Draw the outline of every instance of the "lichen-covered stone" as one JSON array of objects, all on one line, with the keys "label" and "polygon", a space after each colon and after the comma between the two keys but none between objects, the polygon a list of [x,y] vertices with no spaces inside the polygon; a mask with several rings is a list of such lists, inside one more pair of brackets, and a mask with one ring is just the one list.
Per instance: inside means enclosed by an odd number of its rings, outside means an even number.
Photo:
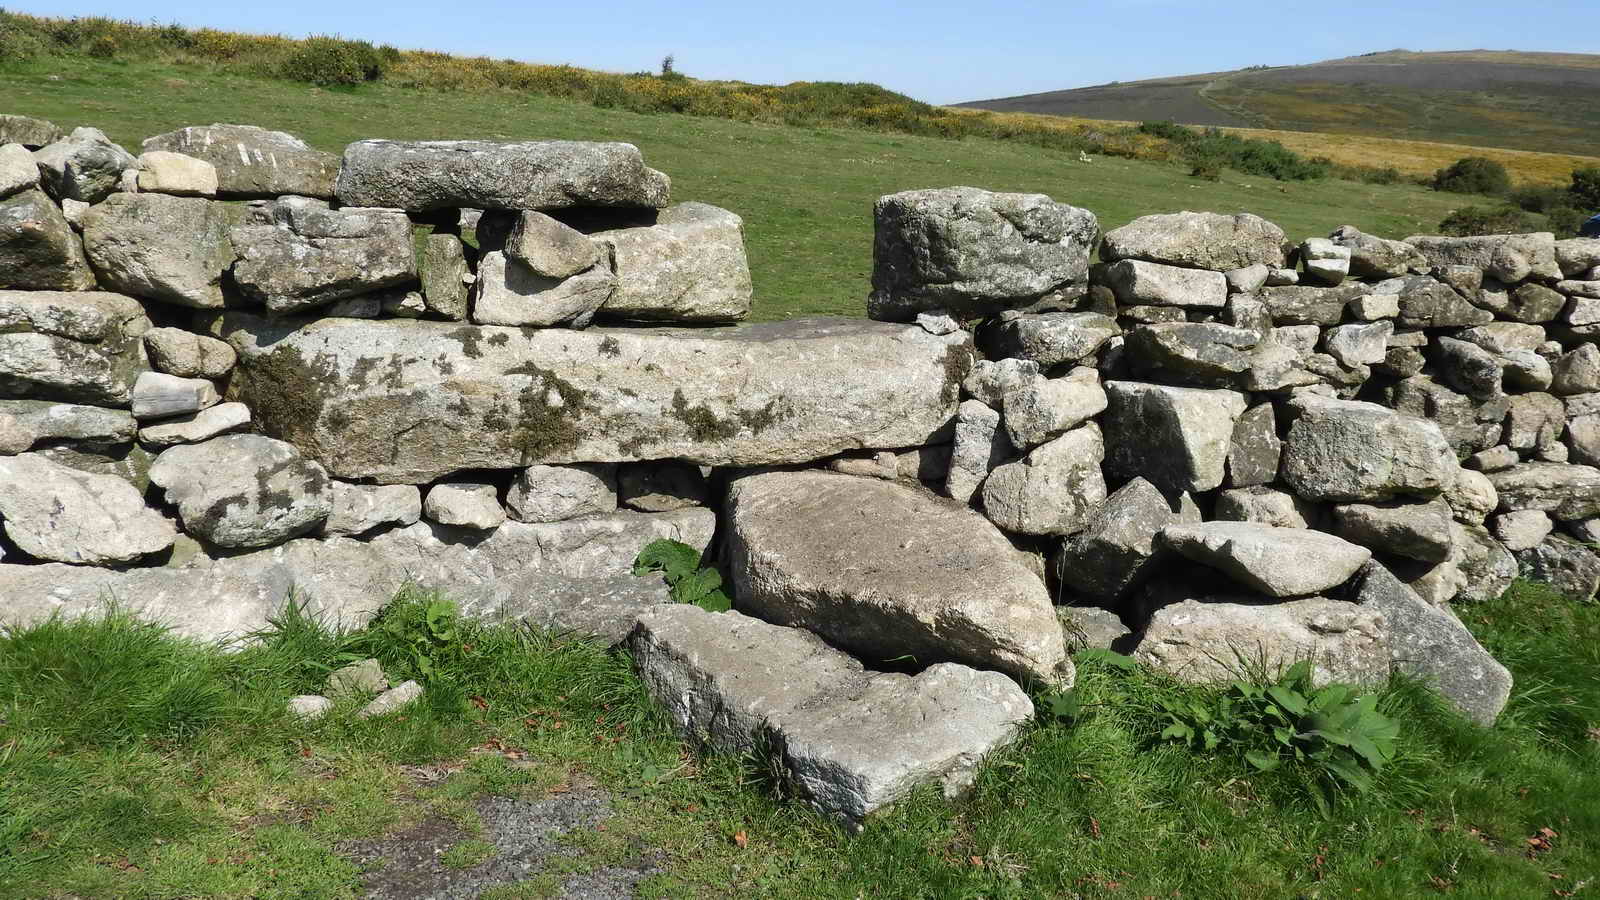
[{"label": "lichen-covered stone", "polygon": [[928,444],[952,420],[971,354],[966,334],[937,337],[915,328],[852,320],[818,320],[716,329],[591,329],[583,332],[462,325],[414,320],[275,322],[232,313],[218,327],[241,354],[228,395],[251,406],[263,432],[290,440],[341,478],[420,484],[463,469],[519,467],[539,463],[623,461],[674,458],[704,465],[758,465],[807,462],[854,449],[890,449]]},{"label": "lichen-covered stone", "polygon": [[144,151],[168,151],[183,154],[210,163],[216,171],[218,195],[231,198],[274,197],[288,195],[332,199],[340,161],[337,155],[312,149],[303,141],[289,134],[251,126],[220,124],[191,126],[148,138],[142,144]]}]

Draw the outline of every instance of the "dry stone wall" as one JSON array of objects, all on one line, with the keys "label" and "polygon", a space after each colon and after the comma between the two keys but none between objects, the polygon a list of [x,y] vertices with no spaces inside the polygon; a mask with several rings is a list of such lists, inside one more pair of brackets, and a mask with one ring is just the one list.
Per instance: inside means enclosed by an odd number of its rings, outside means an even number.
[{"label": "dry stone wall", "polygon": [[[363,141],[327,155],[284,133],[218,123],[151,137],[136,156],[95,130],[0,115],[0,625],[95,612],[111,599],[197,638],[240,639],[295,596],[315,613],[359,626],[406,581],[446,590],[474,615],[514,617],[631,646],[645,679],[690,735],[714,747],[769,751],[800,795],[851,825],[930,778],[954,791],[1033,711],[1023,687],[1072,684],[1074,648],[1111,645],[1177,677],[1203,682],[1310,658],[1320,679],[1374,684],[1401,670],[1429,681],[1469,719],[1492,723],[1510,694],[1510,676],[1455,618],[1451,605],[1496,596],[1522,572],[1589,599],[1600,580],[1600,308],[1600,242],[1541,234],[1380,239],[1349,226],[1298,241],[1254,214],[1154,214],[1103,234],[1093,213],[1042,196],[957,188],[908,191],[878,201],[869,317],[744,325],[753,298],[738,214],[670,198],[671,182],[628,143]],[[627,574],[640,548],[663,537],[703,549],[731,575],[738,615],[669,609],[663,583]]]}]

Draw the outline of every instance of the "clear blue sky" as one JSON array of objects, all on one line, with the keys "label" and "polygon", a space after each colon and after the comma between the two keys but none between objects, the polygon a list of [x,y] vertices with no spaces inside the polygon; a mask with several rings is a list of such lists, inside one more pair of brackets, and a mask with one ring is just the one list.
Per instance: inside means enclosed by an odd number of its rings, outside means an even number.
[{"label": "clear blue sky", "polygon": [[1600,52],[1595,0],[1530,3],[1525,6],[1479,0],[1403,4],[1373,3],[1206,2],[1157,0],[991,4],[978,0],[913,4],[809,0],[771,4],[702,0],[658,3],[628,0],[547,3],[486,0],[410,2],[279,0],[235,5],[208,0],[7,2],[5,8],[44,16],[91,15],[287,35],[336,34],[404,47],[627,71],[654,70],[666,53],[675,55],[679,70],[694,76],[777,83],[799,80],[873,81],[930,102],[947,103],[1142,78],[1231,69],[1254,64],[1293,64],[1400,47],[1418,50],[1501,49]]}]

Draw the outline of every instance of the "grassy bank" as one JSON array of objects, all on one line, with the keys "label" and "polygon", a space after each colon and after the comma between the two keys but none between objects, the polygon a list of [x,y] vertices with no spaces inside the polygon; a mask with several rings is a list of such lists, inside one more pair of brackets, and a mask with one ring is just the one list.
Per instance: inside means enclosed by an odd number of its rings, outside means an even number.
[{"label": "grassy bank", "polygon": [[[1416,686],[1393,683],[1379,706],[1402,726],[1395,758],[1368,794],[1342,793],[1324,816],[1308,789],[1317,772],[1293,766],[1262,774],[1232,753],[1195,751],[1160,738],[1166,709],[1210,694],[1099,660],[1081,666],[1078,715],[1039,723],[986,769],[972,795],[952,804],[920,794],[852,838],[773,793],[767,774],[737,759],[696,757],[681,748],[620,655],[514,627],[459,624],[445,637],[416,641],[430,597],[404,594],[371,629],[342,636],[298,619],[286,622],[254,649],[230,656],[125,621],[39,626],[0,638],[0,897],[358,897],[361,873],[346,842],[397,833],[429,821],[453,825],[461,839],[445,853],[466,871],[495,854],[473,802],[486,794],[542,802],[595,783],[611,797],[607,816],[560,838],[569,854],[489,897],[551,897],[567,879],[645,857],[655,869],[640,892],[671,897],[1410,897],[1432,895],[1496,898],[1573,896],[1600,875],[1600,606],[1574,604],[1536,585],[1518,584],[1503,600],[1464,611],[1467,622],[1514,672],[1518,683],[1502,722],[1487,731],[1462,723]],[[331,666],[372,654],[395,679],[423,676],[416,647],[430,662],[425,701],[395,716],[358,721],[349,702],[318,723],[300,723],[283,713],[285,697],[318,690]]]},{"label": "grassy bank", "polygon": [[598,108],[590,104],[513,92],[451,93],[403,88],[381,82],[334,90],[228,73],[203,66],[85,58],[44,57],[0,64],[0,89],[6,111],[49,118],[66,127],[94,125],[134,150],[143,138],[185,125],[238,121],[294,132],[320,148],[336,151],[361,137],[628,140],[641,146],[649,163],[673,175],[675,199],[704,201],[732,209],[744,217],[756,292],[755,317],[767,320],[814,314],[862,315],[870,277],[872,204],[879,195],[907,189],[964,184],[1009,191],[1037,191],[1095,212],[1106,229],[1141,215],[1183,209],[1256,212],[1280,224],[1294,238],[1325,234],[1345,223],[1388,237],[1433,231],[1452,208],[1484,201],[1408,185],[1372,185],[1336,180],[1283,183],[1224,171],[1216,183],[1190,177],[1179,164],[1101,157],[1082,163],[1077,155],[1003,140],[956,140],[838,127],[805,127]]}]

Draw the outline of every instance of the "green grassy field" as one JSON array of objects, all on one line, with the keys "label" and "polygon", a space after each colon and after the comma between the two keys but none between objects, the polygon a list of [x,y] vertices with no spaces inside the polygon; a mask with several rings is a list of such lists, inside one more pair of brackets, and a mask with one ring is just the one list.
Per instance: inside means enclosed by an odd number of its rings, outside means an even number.
[{"label": "green grassy field", "polygon": [[914,188],[969,185],[1004,191],[1036,191],[1094,211],[1108,230],[1144,214],[1184,209],[1258,213],[1280,224],[1293,239],[1322,235],[1346,223],[1389,238],[1432,231],[1451,209],[1483,200],[1406,185],[1380,186],[1333,180],[1289,184],[1227,172],[1218,183],[1191,178],[1176,164],[1099,157],[1086,164],[1070,153],[998,140],[955,140],[859,130],[768,125],[672,114],[641,114],[513,92],[440,93],[376,83],[348,89],[322,89],[281,81],[220,74],[206,67],[104,61],[75,57],[0,63],[0,111],[45,117],[65,127],[92,124],[135,152],[143,138],[185,125],[236,122],[286,130],[332,152],[360,138],[433,139],[451,138],[627,140],[641,146],[649,163],[674,177],[674,199],[710,202],[743,215],[756,294],[755,317],[766,320],[817,314],[862,315],[871,273],[872,202],[883,194]]},{"label": "green grassy field", "polygon": [[[404,594],[369,630],[343,636],[291,618],[255,648],[232,656],[123,621],[39,626],[0,637],[0,898],[349,898],[360,896],[362,873],[341,842],[392,834],[426,821],[452,823],[458,835],[439,857],[465,871],[498,852],[473,803],[485,794],[539,802],[596,782],[611,794],[610,816],[564,835],[566,854],[484,895],[502,900],[555,896],[566,879],[645,857],[659,869],[639,887],[643,897],[1194,898],[1586,897],[1600,874],[1600,605],[1573,603],[1538,586],[1519,582],[1502,600],[1464,609],[1464,618],[1518,680],[1508,709],[1492,730],[1458,720],[1417,686],[1394,682],[1378,707],[1401,724],[1395,756],[1370,793],[1339,795],[1326,815],[1312,801],[1316,770],[1293,764],[1262,774],[1226,747],[1209,753],[1161,740],[1165,708],[1212,695],[1105,659],[1081,664],[1076,717],[1041,721],[986,766],[972,794],[952,803],[922,792],[851,837],[775,793],[767,773],[743,760],[688,753],[648,702],[625,657],[511,626],[421,629],[430,597]],[[284,714],[286,697],[318,690],[331,667],[372,654],[394,679],[423,678],[425,701],[384,719],[355,720],[353,702],[308,725]]]}]

